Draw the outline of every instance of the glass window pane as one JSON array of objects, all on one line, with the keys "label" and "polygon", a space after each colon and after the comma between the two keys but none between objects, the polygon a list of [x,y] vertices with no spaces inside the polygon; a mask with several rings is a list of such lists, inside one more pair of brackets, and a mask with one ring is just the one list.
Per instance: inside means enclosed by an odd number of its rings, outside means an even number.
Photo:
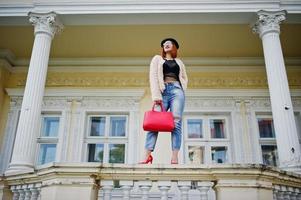
[{"label": "glass window pane", "polygon": [[125,155],[125,144],[110,144],[109,147],[109,163],[124,163]]},{"label": "glass window pane", "polygon": [[42,137],[56,137],[58,136],[59,126],[59,122],[60,118],[58,117],[43,117],[43,126]]},{"label": "glass window pane", "polygon": [[295,120],[297,129],[298,137],[300,141],[301,144],[301,113],[295,113]]},{"label": "glass window pane", "polygon": [[261,148],[262,150],[263,164],[268,165],[277,166],[278,161],[277,146],[275,145],[262,145]]},{"label": "glass window pane", "polygon": [[204,147],[198,146],[188,146],[189,158],[190,164],[203,164],[204,162]]},{"label": "glass window pane", "polygon": [[212,162],[215,163],[225,163],[227,160],[227,148],[225,147],[212,147],[211,150],[212,158]]},{"label": "glass window pane", "polygon": [[110,120],[110,136],[125,136],[126,126],[126,117],[111,117]]},{"label": "glass window pane", "polygon": [[261,139],[262,138],[275,138],[275,133],[274,128],[273,121],[272,119],[264,118],[266,119],[262,118],[258,118],[257,120],[258,120],[259,131]]},{"label": "glass window pane", "polygon": [[210,119],[210,126],[211,138],[225,138],[225,120],[223,119]]},{"label": "glass window pane", "polygon": [[103,160],[104,144],[88,144],[88,162],[101,162],[102,164]]},{"label": "glass window pane", "polygon": [[105,126],[106,118],[104,117],[91,117],[90,120],[91,123],[90,136],[104,136],[105,132]]},{"label": "glass window pane", "polygon": [[40,148],[39,155],[38,163],[39,165],[55,161],[56,148],[56,144],[40,144]]},{"label": "glass window pane", "polygon": [[202,119],[189,119],[187,120],[188,132],[188,138],[203,138],[203,133],[202,126],[203,122]]}]

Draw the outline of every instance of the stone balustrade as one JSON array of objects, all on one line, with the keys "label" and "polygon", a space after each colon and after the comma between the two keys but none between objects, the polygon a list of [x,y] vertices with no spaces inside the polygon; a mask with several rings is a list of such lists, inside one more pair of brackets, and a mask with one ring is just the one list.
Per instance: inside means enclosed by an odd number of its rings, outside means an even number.
[{"label": "stone balustrade", "polygon": [[34,183],[32,184],[26,184],[12,185],[10,188],[10,189],[13,194],[12,200],[39,200],[40,198],[41,183]]},{"label": "stone balustrade", "polygon": [[126,199],[160,199],[165,200],[169,199],[178,200],[242,200],[301,200],[301,176],[295,173],[283,171],[276,168],[257,164],[227,164],[205,165],[138,165],[116,164],[84,163],[50,163],[45,165],[37,167],[33,173],[31,172],[1,177],[0,182],[0,199],[11,200],[36,200],[61,199],[65,200],[86,199],[94,200],[101,199],[109,200]]},{"label": "stone balustrade", "polygon": [[[123,180],[119,181],[107,180],[102,180],[100,183],[101,188],[99,192],[99,199],[109,200],[112,199],[129,199],[133,200],[137,199],[157,199],[166,200],[170,199],[177,200],[175,199],[184,200],[192,199],[203,200],[211,200],[215,199],[215,193],[212,189],[214,183],[209,181],[194,181],[196,182],[188,181],[143,181]],[[208,192],[211,191],[211,193]]]}]

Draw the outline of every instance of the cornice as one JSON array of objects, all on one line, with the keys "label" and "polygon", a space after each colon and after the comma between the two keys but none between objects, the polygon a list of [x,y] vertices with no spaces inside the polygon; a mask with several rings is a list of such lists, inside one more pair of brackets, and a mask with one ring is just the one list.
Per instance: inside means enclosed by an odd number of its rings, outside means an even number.
[{"label": "cornice", "polygon": [[[37,12],[48,12],[53,10],[61,14],[92,14],[115,13],[167,13],[208,12],[256,12],[259,8],[270,9],[278,9],[282,6],[279,1],[269,0],[252,0],[246,1],[240,0],[236,1],[230,0],[198,1],[194,0],[186,1],[182,0],[164,1],[157,0],[153,1],[145,0],[138,1],[134,0],[123,0],[113,1],[107,0],[97,1],[73,2],[69,0],[61,1],[45,1],[41,0],[39,1],[35,1],[31,4],[26,3],[14,4],[1,4],[0,10],[1,16],[19,16],[21,15],[26,16],[29,10],[32,9]],[[286,4],[288,9],[292,4],[291,2],[290,4]]]},{"label": "cornice", "polygon": [[[63,177],[66,181],[65,183],[71,184],[67,178],[77,177],[80,178],[90,178],[106,180],[116,180],[121,177],[125,180],[145,180],[146,176],[150,180],[175,180],[174,177],[177,177],[177,181],[186,180],[190,181],[195,180],[201,181],[202,180],[210,180],[214,181],[218,179],[221,180],[266,180],[273,183],[289,185],[290,186],[299,186],[301,181],[301,176],[296,173],[283,171],[277,168],[258,164],[235,164],[213,165],[181,165],[177,166],[167,165],[155,165],[149,166],[118,164],[81,163],[59,163],[53,162],[38,167],[34,173],[30,173],[18,174],[4,177],[4,180],[8,182],[9,185],[21,184],[19,180],[23,180],[22,184],[26,184],[39,181],[51,180],[52,179],[56,180]],[[243,176],[234,176],[238,173]],[[59,182],[56,184],[63,184]]]},{"label": "cornice", "polygon": [[[292,21],[288,20],[287,23],[300,23],[301,19],[293,15],[301,14],[301,5],[300,1],[286,0],[208,0],[201,1],[197,0],[191,0],[187,1],[183,0],[164,1],[158,0],[153,1],[147,0],[120,0],[114,1],[106,0],[96,1],[98,0],[80,1],[63,0],[57,1],[36,0],[31,3],[0,3],[0,25],[30,25],[27,18],[29,12],[37,12],[42,13],[54,11],[61,15],[62,19],[66,25],[119,24],[168,24],[172,23],[197,24],[238,24],[248,24],[250,19],[257,11],[262,9],[271,11],[286,10],[293,17]],[[138,15],[143,14],[142,18]]]},{"label": "cornice", "polygon": [[[48,71],[51,72],[149,72],[149,66],[152,56],[148,57],[106,57],[84,58],[49,58]],[[247,72],[252,71],[264,71],[264,58],[260,57],[182,57],[182,59],[189,71],[195,72],[218,71],[224,72],[239,71],[243,71]],[[11,73],[18,73],[27,72],[30,61],[30,59],[22,59],[16,58],[14,54],[8,49],[0,49],[0,59],[1,63],[7,63],[5,66]],[[301,57],[289,57],[284,59],[289,70],[300,70],[301,62]],[[0,63],[0,67],[4,65]]]}]

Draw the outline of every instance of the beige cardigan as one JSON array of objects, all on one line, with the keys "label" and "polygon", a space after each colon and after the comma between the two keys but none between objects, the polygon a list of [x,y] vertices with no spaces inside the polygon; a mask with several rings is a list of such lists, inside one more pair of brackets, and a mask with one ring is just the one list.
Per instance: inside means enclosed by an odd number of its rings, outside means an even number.
[{"label": "beige cardigan", "polygon": [[[160,55],[155,55],[152,59],[150,65],[150,71],[149,76],[150,84],[152,99],[153,101],[158,100],[162,100],[162,93],[165,89],[163,71],[163,65],[165,61]],[[180,82],[184,91],[187,87],[188,80],[184,63],[178,58],[175,58],[176,61],[180,68],[179,77]]]}]

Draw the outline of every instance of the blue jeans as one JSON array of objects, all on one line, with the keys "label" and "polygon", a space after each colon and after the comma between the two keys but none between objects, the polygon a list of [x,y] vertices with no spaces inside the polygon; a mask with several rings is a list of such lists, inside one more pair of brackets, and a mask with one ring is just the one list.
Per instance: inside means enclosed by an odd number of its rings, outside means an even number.
[{"label": "blue jeans", "polygon": [[[170,83],[165,83],[165,86],[167,88],[163,91],[162,96],[163,105],[166,111],[170,110],[173,114],[174,118],[175,127],[171,134],[171,140],[172,150],[179,150],[181,146],[182,136],[182,116],[184,108],[185,101],[185,97],[184,92],[179,82],[174,82]],[[151,131],[147,133],[145,145],[145,149],[152,151],[154,150],[158,135],[158,132],[155,132]],[[159,106],[154,108],[156,109],[161,107]]]}]

